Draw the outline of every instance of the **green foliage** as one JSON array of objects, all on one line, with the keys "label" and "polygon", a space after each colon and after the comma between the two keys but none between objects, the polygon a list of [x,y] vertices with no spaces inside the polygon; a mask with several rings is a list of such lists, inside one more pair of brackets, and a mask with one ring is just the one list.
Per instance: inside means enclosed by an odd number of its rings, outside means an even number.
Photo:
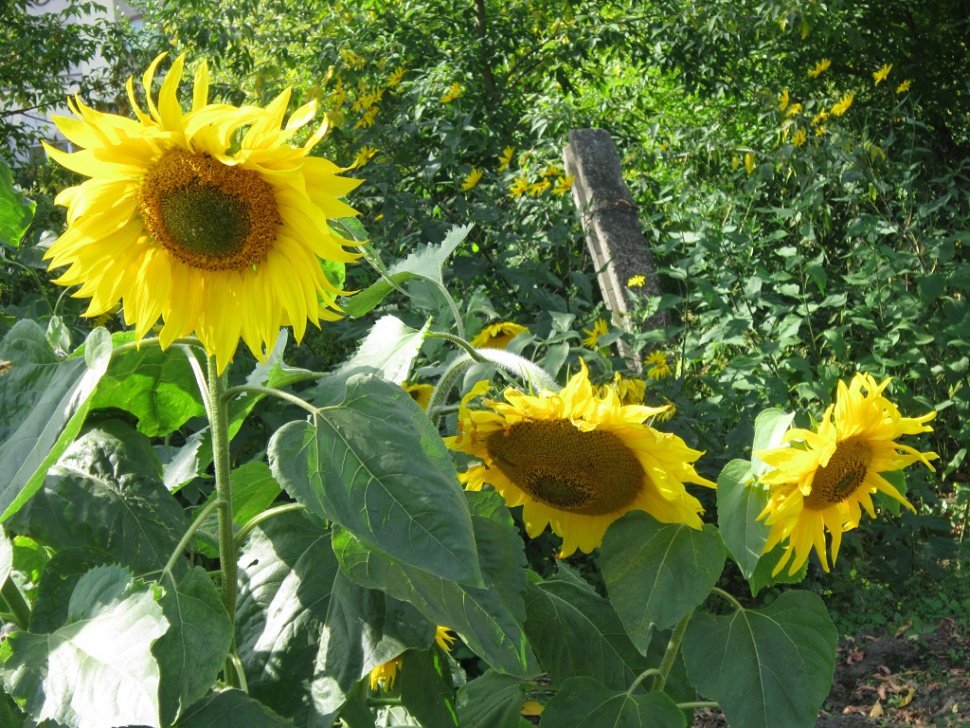
[{"label": "green foliage", "polygon": [[684,728],[687,724],[683,713],[669,697],[662,693],[649,693],[612,690],[591,678],[573,677],[565,681],[556,696],[550,702],[540,724],[577,728],[592,725],[608,725],[626,728],[644,728],[655,726],[659,728]]}]

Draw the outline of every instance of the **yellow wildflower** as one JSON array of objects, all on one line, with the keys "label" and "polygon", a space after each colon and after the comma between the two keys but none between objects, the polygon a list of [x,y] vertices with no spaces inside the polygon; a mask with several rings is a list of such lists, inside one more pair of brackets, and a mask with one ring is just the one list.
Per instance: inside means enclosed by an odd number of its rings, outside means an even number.
[{"label": "yellow wildflower", "polygon": [[355,129],[360,128],[369,128],[373,126],[375,122],[376,116],[379,111],[379,106],[371,106],[357,122],[354,126]]},{"label": "yellow wildflower", "polygon": [[811,123],[814,127],[823,121],[828,118],[829,114],[826,109],[823,109],[812,118]]},{"label": "yellow wildflower", "polygon": [[825,125],[821,125],[816,128],[815,132],[815,136],[818,137],[824,136],[826,132],[826,128]]},{"label": "yellow wildflower", "polygon": [[854,98],[854,92],[848,92],[835,104],[831,107],[831,114],[834,116],[842,116],[852,105]]},{"label": "yellow wildflower", "polygon": [[812,78],[817,78],[831,66],[831,60],[827,58],[822,58],[813,68],[808,71],[808,76]]},{"label": "yellow wildflower", "polygon": [[665,401],[666,409],[656,415],[654,419],[658,422],[667,422],[675,416],[677,412],[676,406],[668,399],[664,397]]},{"label": "yellow wildflower", "polygon": [[550,164],[545,168],[541,174],[542,177],[554,177],[559,176],[561,172],[560,168],[553,164]]},{"label": "yellow wildflower", "polygon": [[792,142],[795,147],[799,147],[805,144],[807,140],[807,134],[806,130],[800,128],[794,133],[793,137]]},{"label": "yellow wildflower", "polygon": [[460,188],[464,191],[468,191],[475,187],[478,184],[482,177],[483,173],[482,169],[476,167],[472,169],[464,179]]},{"label": "yellow wildflower", "polygon": [[353,69],[358,70],[364,67],[366,63],[365,59],[349,48],[343,47],[339,52],[342,59],[346,65]]},{"label": "yellow wildflower", "polygon": [[645,275],[634,275],[629,278],[626,285],[631,288],[637,288],[642,287],[645,283]]},{"label": "yellow wildflower", "polygon": [[596,389],[598,397],[608,397],[611,390],[614,391],[619,398],[621,403],[625,405],[642,405],[646,390],[646,383],[641,379],[625,377],[616,371],[612,384],[602,385]]},{"label": "yellow wildflower", "polygon": [[650,367],[647,372],[648,378],[656,380],[667,378],[673,373],[665,355],[661,352],[655,351],[646,358],[645,363]]},{"label": "yellow wildflower", "polygon": [[548,190],[552,186],[550,181],[547,178],[530,185],[528,191],[531,196],[538,197]]},{"label": "yellow wildflower", "polygon": [[892,64],[885,64],[872,74],[876,86],[887,78],[892,68]]},{"label": "yellow wildflower", "polygon": [[798,114],[803,110],[803,106],[800,102],[790,105],[786,113],[786,116],[790,117],[794,116]]},{"label": "yellow wildflower", "polygon": [[509,166],[514,155],[514,147],[508,145],[499,156],[498,159],[499,162],[498,171],[501,172],[505,171]]},{"label": "yellow wildflower", "polygon": [[515,178],[510,188],[510,195],[513,197],[519,197],[528,191],[530,187],[528,180],[523,175]]},{"label": "yellow wildflower", "polygon": [[780,95],[778,99],[778,107],[779,111],[785,111],[789,104],[789,93],[786,88]]},{"label": "yellow wildflower", "polygon": [[744,156],[744,164],[746,171],[749,175],[753,173],[755,169],[755,155],[751,152],[747,152]]},{"label": "yellow wildflower", "polygon": [[591,329],[583,329],[583,332],[588,335],[581,342],[592,349],[598,348],[599,338],[608,332],[608,325],[605,319],[600,318],[596,321]]},{"label": "yellow wildflower", "polygon": [[405,73],[405,69],[403,67],[399,67],[391,73],[386,82],[387,87],[392,88],[398,85],[401,81]]},{"label": "yellow wildflower", "polygon": [[568,192],[571,188],[574,182],[574,178],[573,174],[568,176],[559,176],[553,190],[554,193],[558,195],[562,195]]},{"label": "yellow wildflower", "polygon": [[464,90],[461,84],[457,82],[453,82],[439,100],[443,104],[451,103],[453,101],[457,99],[463,94]]},{"label": "yellow wildflower", "polygon": [[896,87],[895,92],[897,94],[905,93],[910,89],[912,81],[911,79],[907,79],[902,82]]}]

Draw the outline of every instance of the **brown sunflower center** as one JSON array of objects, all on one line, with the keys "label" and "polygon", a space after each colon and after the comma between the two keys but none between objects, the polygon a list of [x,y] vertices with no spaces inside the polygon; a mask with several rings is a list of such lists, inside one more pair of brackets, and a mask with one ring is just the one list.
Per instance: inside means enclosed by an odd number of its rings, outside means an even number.
[{"label": "brown sunflower center", "polygon": [[816,510],[822,510],[851,496],[864,481],[872,456],[870,448],[865,442],[855,438],[851,438],[838,444],[834,453],[826,466],[818,468],[813,480],[811,493],[804,499],[806,507]]},{"label": "brown sunflower center", "polygon": [[487,449],[495,464],[505,476],[536,500],[561,510],[588,515],[601,515],[619,510],[629,505],[643,487],[647,477],[637,457],[616,434],[600,430],[582,432],[566,420],[515,423],[506,430],[493,433],[486,440]]},{"label": "brown sunflower center", "polygon": [[223,164],[209,156],[172,149],[150,168],[142,181],[139,193],[140,211],[148,234],[187,265],[208,270],[241,270],[264,261],[282,222],[272,187],[255,172]]}]

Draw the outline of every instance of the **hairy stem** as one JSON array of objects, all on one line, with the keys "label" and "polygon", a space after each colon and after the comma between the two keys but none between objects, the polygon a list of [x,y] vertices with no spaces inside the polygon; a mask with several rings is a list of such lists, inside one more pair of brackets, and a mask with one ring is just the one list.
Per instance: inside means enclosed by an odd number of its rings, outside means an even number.
[{"label": "hairy stem", "polygon": [[662,691],[666,684],[667,679],[677,657],[686,631],[693,614],[693,608],[677,623],[672,633],[665,653],[659,668],[659,674],[655,676],[652,686],[652,691]]}]

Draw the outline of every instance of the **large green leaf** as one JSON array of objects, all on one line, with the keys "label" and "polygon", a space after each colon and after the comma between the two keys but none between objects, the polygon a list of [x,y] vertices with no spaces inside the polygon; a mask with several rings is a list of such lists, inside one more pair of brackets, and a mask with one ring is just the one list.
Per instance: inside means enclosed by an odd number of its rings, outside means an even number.
[{"label": "large green leaf", "polygon": [[[333,543],[342,570],[355,581],[364,586],[385,591],[396,599],[410,602],[431,622],[448,627],[459,633],[468,646],[496,670],[517,675],[531,674],[535,669],[534,657],[526,642],[521,622],[496,589],[490,586],[493,575],[485,564],[485,587],[472,587],[446,580],[396,560],[385,554],[367,547],[347,531],[342,529],[335,532]],[[477,531],[486,529],[491,522],[476,516],[474,520]],[[505,564],[502,571],[511,571],[510,565]],[[503,574],[494,574],[501,581]]]},{"label": "large green leaf", "polygon": [[662,629],[673,626],[685,615],[704,601],[715,584],[723,568],[725,556],[724,547],[717,529],[708,524],[700,531],[681,524],[662,524],[643,512],[635,510],[611,525],[605,535],[598,559],[612,604],[630,637],[641,651],[645,651],[650,642],[652,625]]},{"label": "large green leaf", "polygon": [[667,695],[659,692],[654,693],[618,691],[611,689],[588,677],[574,677],[563,682],[557,693],[548,703],[539,725],[550,728],[588,728],[592,726],[607,726],[611,728],[683,728],[687,725],[685,715]]},{"label": "large green leaf", "polygon": [[518,678],[488,670],[483,675],[469,682],[458,691],[457,710],[462,728],[519,728],[522,724],[529,725],[521,718],[521,710],[525,699],[526,685]]},{"label": "large green leaf", "polygon": [[52,719],[70,726],[89,728],[107,728],[131,725],[161,727],[158,698],[159,670],[150,647],[169,628],[162,609],[147,586],[133,581],[128,569],[116,565],[94,568],[80,579],[71,596],[66,623],[50,634],[12,633],[0,646],[0,672],[5,690],[20,701],[35,720]]},{"label": "large green leaf", "polygon": [[287,492],[319,517],[337,522],[370,547],[386,552],[402,562],[448,580],[481,585],[481,578],[469,511],[448,452],[435,428],[404,389],[372,375],[353,375],[347,380],[344,401],[338,406],[321,408],[310,422],[290,422],[275,433],[269,445],[269,462],[274,475]]},{"label": "large green leaf", "polygon": [[4,162],[0,159],[0,243],[13,247],[18,247],[23,236],[34,217],[35,203],[26,199],[13,185],[13,178],[10,170]]},{"label": "large green leaf", "polygon": [[319,713],[329,715],[339,710],[356,684],[374,668],[397,657],[412,647],[424,649],[430,646],[434,638],[435,626],[422,616],[409,604],[393,599],[382,592],[365,588],[353,582],[338,571],[334,579],[329,606],[321,637],[312,690],[313,704]]},{"label": "large green leaf", "polygon": [[188,525],[182,508],[161,482],[160,468],[148,439],[116,420],[88,432],[73,444],[50,471],[44,486],[19,513],[14,524],[45,544],[56,549],[90,546],[110,554],[114,560],[130,566],[139,574],[163,568]]},{"label": "large green leaf", "polygon": [[111,355],[111,339],[103,328],[94,329],[83,346],[83,356],[76,355],[62,360],[57,358],[48,343],[44,331],[32,320],[22,320],[13,326],[0,344],[0,360],[10,361],[10,369],[0,380],[0,522],[10,518],[40,488],[48,469],[78,434],[88,409],[90,396],[107,368]]},{"label": "large green leaf", "polygon": [[430,320],[419,330],[411,328],[395,317],[388,315],[378,320],[370,330],[353,357],[339,368],[337,376],[359,370],[369,370],[396,384],[401,384],[408,378],[412,365],[420,350],[428,331]]},{"label": "large green leaf", "polygon": [[93,568],[111,563],[113,557],[105,551],[95,547],[85,546],[77,548],[69,548],[57,551],[47,563],[42,572],[30,618],[29,630],[34,633],[53,632],[67,620],[70,597],[81,577]]},{"label": "large green leaf", "polygon": [[807,591],[788,591],[764,609],[740,609],[729,615],[696,614],[688,627],[683,645],[683,653],[690,678],[701,694],[718,702],[732,728],[753,728],[814,726],[820,706],[831,688],[834,672],[837,632],[820,598]]},{"label": "large green leaf", "polygon": [[189,571],[178,582],[169,574],[162,584],[165,590],[160,602],[170,628],[153,646],[152,650],[160,669],[159,697],[163,725],[170,725],[179,714],[205,696],[215,682],[228,654],[232,638],[232,626],[218,591],[206,571],[198,566]]},{"label": "large green leaf", "polygon": [[[91,409],[116,408],[132,413],[138,420],[138,431],[150,437],[168,436],[193,417],[201,416],[205,413],[198,387],[187,358],[188,352],[181,346],[172,347],[163,352],[157,346],[144,346],[137,349],[128,349],[114,356],[105,374],[98,384],[90,403]],[[135,338],[132,333],[117,333],[112,336],[115,346],[128,343]]]},{"label": "large green leaf", "polygon": [[424,246],[392,266],[381,279],[343,303],[346,312],[355,318],[365,315],[378,305],[396,287],[409,280],[416,278],[428,281],[439,288],[444,289],[442,269],[447,259],[472,229],[472,225],[458,227],[453,227],[440,244]]},{"label": "large green leaf", "polygon": [[527,621],[525,627],[531,644],[543,668],[557,684],[572,676],[589,676],[608,686],[619,689],[627,687],[647,665],[628,637],[609,602],[597,594],[593,588],[574,579],[555,578],[542,581],[536,577],[535,583],[530,585],[526,594]]},{"label": "large green leaf", "polygon": [[717,481],[717,502],[718,524],[724,543],[737,563],[744,577],[750,579],[761,558],[771,528],[756,519],[767,503],[767,491],[754,479],[751,462],[735,458],[722,469]]},{"label": "large green leaf", "polygon": [[305,719],[314,709],[311,702],[311,692],[321,628],[327,619],[334,582],[338,574],[336,561],[330,546],[330,535],[317,520],[304,513],[289,512],[280,514],[262,523],[251,532],[241,551],[238,562],[240,590],[236,613],[236,641],[251,694],[285,716]]},{"label": "large green leaf", "polygon": [[402,703],[411,715],[415,717],[423,728],[455,728],[459,725],[451,674],[446,657],[437,649],[423,651],[410,650],[404,654],[399,681]]},{"label": "large green leaf", "polygon": [[284,719],[269,708],[240,690],[230,689],[211,694],[191,707],[176,724],[176,728],[295,728],[295,724]]}]

